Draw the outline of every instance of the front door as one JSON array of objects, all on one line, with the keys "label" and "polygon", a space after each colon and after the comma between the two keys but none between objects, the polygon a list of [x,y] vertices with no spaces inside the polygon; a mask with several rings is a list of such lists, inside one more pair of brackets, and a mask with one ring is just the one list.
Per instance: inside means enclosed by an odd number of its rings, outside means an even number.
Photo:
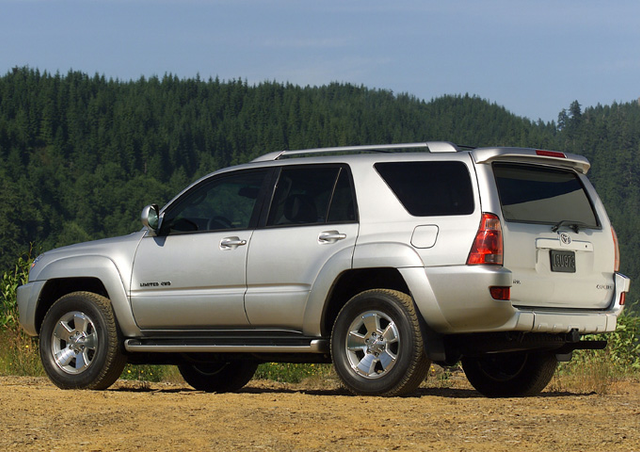
[{"label": "front door", "polygon": [[205,329],[213,327],[241,327],[249,324],[244,307],[244,296],[246,289],[246,266],[247,254],[258,213],[258,200],[267,170],[237,172],[214,176],[199,183],[188,190],[163,211],[161,228],[157,236],[149,234],[141,240],[134,261],[131,285],[131,296],[133,311],[138,325],[143,329]]}]

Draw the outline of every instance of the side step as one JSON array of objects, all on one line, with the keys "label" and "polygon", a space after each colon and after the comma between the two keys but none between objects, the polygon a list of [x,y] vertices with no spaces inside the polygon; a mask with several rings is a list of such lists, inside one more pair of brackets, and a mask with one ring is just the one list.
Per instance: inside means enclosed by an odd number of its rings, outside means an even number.
[{"label": "side step", "polygon": [[327,339],[311,338],[250,338],[245,341],[233,340],[218,338],[138,338],[136,339],[127,339],[124,344],[127,352],[143,352],[166,353],[176,352],[207,353],[329,353],[329,343]]}]

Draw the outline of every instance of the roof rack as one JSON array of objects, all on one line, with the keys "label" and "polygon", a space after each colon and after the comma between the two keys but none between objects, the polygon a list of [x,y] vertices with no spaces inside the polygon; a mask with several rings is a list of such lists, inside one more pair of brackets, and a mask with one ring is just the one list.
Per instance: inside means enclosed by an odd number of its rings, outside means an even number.
[{"label": "roof rack", "polygon": [[374,145],[366,145],[352,146],[319,148],[299,150],[288,150],[278,151],[262,155],[251,161],[260,162],[278,160],[284,157],[311,154],[315,154],[341,152],[351,152],[355,153],[360,152],[392,152],[396,150],[417,149],[425,149],[432,153],[451,152],[459,152],[458,146],[453,143],[444,141],[431,141],[429,142],[394,144]]}]

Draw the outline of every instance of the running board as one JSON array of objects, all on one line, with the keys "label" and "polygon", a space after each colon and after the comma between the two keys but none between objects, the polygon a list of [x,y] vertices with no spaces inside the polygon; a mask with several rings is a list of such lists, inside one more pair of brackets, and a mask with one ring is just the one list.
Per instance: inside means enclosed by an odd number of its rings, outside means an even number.
[{"label": "running board", "polygon": [[188,340],[170,339],[127,339],[124,344],[127,352],[148,352],[169,353],[173,352],[210,353],[329,353],[328,341],[324,339],[298,340],[285,340],[281,342],[272,340],[267,343],[261,343],[257,341],[249,341],[245,343],[216,343],[216,341],[187,339]]}]

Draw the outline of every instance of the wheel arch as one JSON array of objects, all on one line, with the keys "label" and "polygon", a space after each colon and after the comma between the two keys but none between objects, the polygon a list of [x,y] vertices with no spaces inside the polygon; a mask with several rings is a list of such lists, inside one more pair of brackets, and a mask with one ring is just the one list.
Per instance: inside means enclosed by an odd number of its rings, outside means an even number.
[{"label": "wheel arch", "polygon": [[330,335],[335,321],[342,307],[354,296],[364,291],[372,289],[386,289],[395,290],[411,296],[409,288],[401,274],[396,268],[386,267],[375,268],[353,269],[342,273],[334,283],[328,295],[321,319],[321,333],[324,337]]},{"label": "wheel arch", "polygon": [[35,314],[35,324],[38,334],[44,318],[47,312],[56,301],[67,294],[80,291],[90,292],[109,298],[106,288],[100,279],[87,277],[79,277],[77,278],[72,277],[68,278],[59,278],[48,280],[43,287],[39,295],[38,303]]},{"label": "wheel arch", "polygon": [[109,299],[115,314],[117,323],[122,333],[126,336],[140,335],[140,331],[135,323],[132,311],[128,300],[126,288],[120,273],[114,262],[109,258],[101,256],[82,256],[75,258],[62,259],[51,264],[40,273],[39,278],[47,280],[38,296],[38,300],[35,312],[35,326],[38,332],[46,313],[56,300],[67,294],[80,291],[92,292]]},{"label": "wheel arch", "polygon": [[305,311],[303,323],[303,332],[310,336],[329,336],[335,319],[343,305],[353,296],[365,290],[376,288],[397,290],[412,296],[411,291],[400,269],[416,267],[422,268],[423,263],[416,251],[405,244],[394,242],[360,244],[335,255],[325,265],[313,284]]}]

